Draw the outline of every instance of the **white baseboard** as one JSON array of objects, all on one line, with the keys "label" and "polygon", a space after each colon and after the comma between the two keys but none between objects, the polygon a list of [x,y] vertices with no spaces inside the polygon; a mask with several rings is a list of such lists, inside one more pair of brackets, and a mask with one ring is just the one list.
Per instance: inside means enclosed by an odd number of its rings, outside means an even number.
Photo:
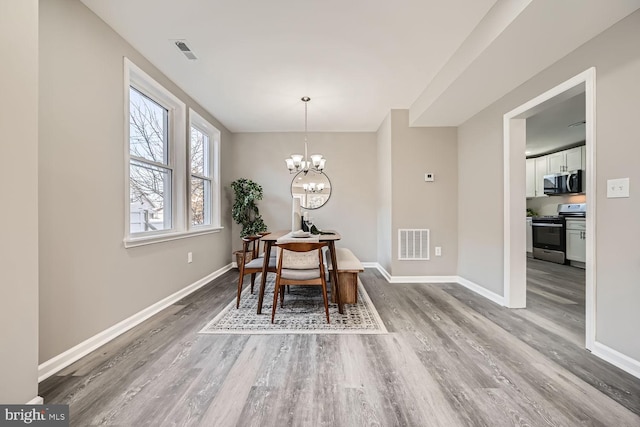
[{"label": "white baseboard", "polygon": [[506,306],[506,304],[504,296],[499,295],[481,286],[462,277],[458,276],[456,282],[470,290],[498,304],[502,306]]},{"label": "white baseboard", "polygon": [[122,321],[84,341],[68,350],[44,362],[38,366],[38,382],[42,381],[76,361],[125,332],[136,326],[157,313],[195,291],[228,271],[233,267],[230,264],[222,268],[193,283]]},{"label": "white baseboard", "polygon": [[373,267],[377,268],[389,283],[456,283],[502,306],[505,306],[505,301],[503,296],[496,294],[477,284],[459,276],[391,276],[379,263],[371,263]]},{"label": "white baseboard", "polygon": [[392,276],[391,278],[391,276],[379,263],[375,263],[375,268],[379,269],[378,270],[389,283],[391,283]]},{"label": "white baseboard", "polygon": [[458,283],[459,277],[457,276],[392,276],[378,263],[362,263],[367,268],[377,268],[380,273],[382,274],[389,283]]},{"label": "white baseboard", "polygon": [[636,377],[640,379],[640,362],[613,349],[595,340],[591,353]]},{"label": "white baseboard", "polygon": [[377,268],[378,270],[385,278],[389,283],[457,283],[457,276],[393,276],[388,273],[379,263],[365,263],[365,267]]},{"label": "white baseboard", "polygon": [[44,399],[40,396],[37,396],[25,404],[30,405],[41,405],[44,403]]}]

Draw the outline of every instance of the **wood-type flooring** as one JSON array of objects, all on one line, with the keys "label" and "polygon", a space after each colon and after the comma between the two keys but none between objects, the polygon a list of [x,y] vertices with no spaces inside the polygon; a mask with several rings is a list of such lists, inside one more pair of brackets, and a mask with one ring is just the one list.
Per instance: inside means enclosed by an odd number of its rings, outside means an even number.
[{"label": "wood-type flooring", "polygon": [[528,263],[528,309],[505,309],[456,284],[388,284],[376,269],[368,269],[359,276],[390,332],[386,335],[201,335],[196,333],[235,297],[237,271],[231,271],[41,383],[39,393],[50,404],[70,404],[71,426],[439,426],[640,426],[640,380],[584,351],[584,270],[530,259]]}]

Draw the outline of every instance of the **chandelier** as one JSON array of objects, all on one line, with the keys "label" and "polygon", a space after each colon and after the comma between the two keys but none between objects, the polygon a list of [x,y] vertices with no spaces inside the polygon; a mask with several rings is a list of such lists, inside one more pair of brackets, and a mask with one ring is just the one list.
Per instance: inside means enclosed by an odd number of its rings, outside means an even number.
[{"label": "chandelier", "polygon": [[290,173],[304,172],[305,174],[310,170],[317,172],[322,172],[324,168],[326,159],[325,160],[321,154],[312,154],[309,162],[307,154],[307,104],[310,100],[310,98],[306,96],[300,99],[305,103],[305,122],[304,145],[304,156],[300,154],[292,154],[290,158],[285,159],[288,168]]},{"label": "chandelier", "polygon": [[323,191],[325,187],[325,183],[316,183],[313,182],[309,183],[305,183],[303,184],[303,188],[306,193],[318,193]]}]

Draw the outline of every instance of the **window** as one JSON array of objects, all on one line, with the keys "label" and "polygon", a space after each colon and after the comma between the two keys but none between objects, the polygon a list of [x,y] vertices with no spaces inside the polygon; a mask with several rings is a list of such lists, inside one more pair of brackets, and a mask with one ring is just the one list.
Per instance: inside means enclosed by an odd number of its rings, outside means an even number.
[{"label": "window", "polygon": [[129,174],[130,234],[172,229],[172,212],[171,205],[173,169],[170,162],[169,111],[165,107],[144,94],[132,85],[129,91]]},{"label": "window", "polygon": [[190,108],[189,112],[190,124],[190,143],[189,147],[190,159],[190,210],[189,215],[191,227],[195,229],[209,226],[218,227],[220,222],[219,183],[218,175],[219,165],[219,146],[220,132],[197,113]]},{"label": "window", "polygon": [[124,64],[125,86],[125,110],[128,121],[125,125],[125,180],[126,184],[125,247],[130,247],[187,237],[198,234],[220,231],[219,149],[220,132],[194,111],[189,111],[189,132],[187,136],[186,105],[125,57]]},{"label": "window", "polygon": [[127,205],[125,242],[160,237],[170,234],[184,231],[184,207],[180,206],[180,198],[185,192],[185,145],[186,105],[131,62],[125,58],[125,105],[129,122],[125,125],[127,145],[126,154]]}]

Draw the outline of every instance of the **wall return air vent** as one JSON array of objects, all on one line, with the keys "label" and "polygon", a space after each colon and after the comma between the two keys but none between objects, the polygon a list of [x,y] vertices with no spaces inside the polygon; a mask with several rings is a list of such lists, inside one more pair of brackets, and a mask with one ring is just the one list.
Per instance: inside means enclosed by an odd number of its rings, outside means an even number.
[{"label": "wall return air vent", "polygon": [[429,260],[429,229],[398,229],[398,260]]}]

